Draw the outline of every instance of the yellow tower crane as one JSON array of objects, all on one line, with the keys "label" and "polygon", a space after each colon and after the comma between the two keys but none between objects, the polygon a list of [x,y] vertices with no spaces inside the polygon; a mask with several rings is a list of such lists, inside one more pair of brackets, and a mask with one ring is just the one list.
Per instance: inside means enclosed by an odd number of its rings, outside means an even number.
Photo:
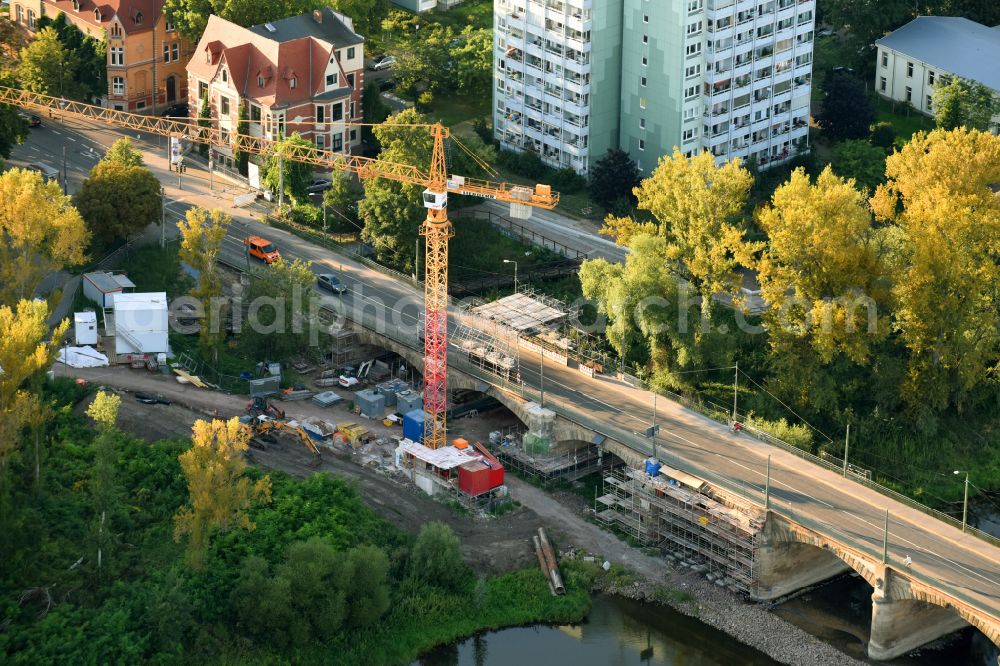
[{"label": "yellow tower crane", "polygon": [[[419,231],[425,237],[424,407],[429,417],[425,420],[424,444],[432,449],[446,445],[447,373],[448,242],[454,232],[447,215],[448,193],[475,196],[507,202],[522,211],[529,207],[552,209],[558,204],[559,195],[546,185],[522,186],[448,175],[444,147],[450,131],[439,123],[398,126],[421,127],[430,130],[433,140],[432,160],[426,171],[418,167],[320,149],[311,146],[281,144],[269,139],[236,133],[224,133],[219,128],[198,126],[197,119],[159,118],[100,107],[14,88],[0,86],[0,103],[47,113],[52,118],[64,117],[89,120],[112,126],[187,140],[192,142],[237,150],[250,154],[269,154],[279,150],[283,159],[356,174],[360,179],[381,178],[424,186],[423,201],[428,213]],[[347,127],[359,124],[335,123]]]}]

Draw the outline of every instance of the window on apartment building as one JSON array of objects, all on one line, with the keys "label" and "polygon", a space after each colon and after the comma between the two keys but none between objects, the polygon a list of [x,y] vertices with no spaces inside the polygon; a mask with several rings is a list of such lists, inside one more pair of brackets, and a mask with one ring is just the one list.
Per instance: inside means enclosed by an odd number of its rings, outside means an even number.
[{"label": "window on apartment building", "polygon": [[880,83],[879,85],[880,91],[885,92],[887,88],[887,79],[884,77],[880,77]]},{"label": "window on apartment building", "polygon": [[143,16],[141,12],[137,12],[133,20],[136,25],[141,25],[143,22]]},{"label": "window on apartment building", "polygon": [[315,137],[315,144],[318,149],[323,150],[325,145],[325,136],[321,134],[317,134]]},{"label": "window on apartment building", "polygon": [[648,15],[645,15],[644,13],[642,21],[644,24],[648,24],[649,23],[649,19]]},{"label": "window on apartment building", "polygon": [[641,63],[643,67],[648,66],[648,58],[645,56],[643,56],[641,60]]},{"label": "window on apartment building", "polygon": [[172,60],[176,62],[179,60],[179,42],[174,42],[172,45]]},{"label": "window on apartment building", "polygon": [[346,82],[348,87],[352,89],[355,87],[355,77],[354,73],[349,73],[345,75],[346,77]]},{"label": "window on apartment building", "polygon": [[646,123],[645,118],[640,118],[639,121],[639,128],[644,130],[646,127]]},{"label": "window on apartment building", "polygon": [[930,95],[926,95],[925,104],[925,108],[928,112],[932,110],[932,96]]},{"label": "window on apartment building", "polygon": [[687,56],[698,55],[701,51],[701,42],[695,42],[687,46],[685,50]]},{"label": "window on apartment building", "polygon": [[102,21],[102,15],[99,9],[95,9],[94,11],[94,15],[95,19],[98,23]]},{"label": "window on apartment building", "polygon": [[683,113],[683,118],[685,122],[692,120],[695,118],[699,110],[697,106],[693,106],[685,109]]},{"label": "window on apartment building", "polygon": [[690,78],[699,74],[700,72],[700,63],[695,65],[687,66],[685,69],[685,78]]},{"label": "window on apartment building", "polygon": [[331,139],[331,143],[330,150],[339,152],[343,150],[343,136],[342,132],[337,132],[332,135]]},{"label": "window on apartment building", "polygon": [[113,94],[118,95],[124,95],[125,87],[125,81],[124,77],[117,76],[112,78],[112,90]]},{"label": "window on apartment building", "polygon": [[689,86],[689,87],[685,89],[685,94],[684,92],[685,99],[691,99],[697,96],[698,92],[698,85]]},{"label": "window on apartment building", "polygon": [[109,49],[110,57],[110,64],[114,66],[124,66],[124,47],[112,47]]},{"label": "window on apartment building", "polygon": [[686,142],[690,141],[694,139],[696,135],[696,128],[692,128],[683,131],[682,136],[682,141]]},{"label": "window on apartment building", "polygon": [[643,76],[644,77],[640,77],[640,84],[643,88],[647,86],[647,77]]},{"label": "window on apartment building", "polygon": [[110,33],[112,37],[117,38],[121,38],[121,28],[119,24],[113,23],[110,29]]},{"label": "window on apartment building", "polygon": [[316,123],[325,123],[325,107],[321,105],[316,105],[315,110],[315,117]]},{"label": "window on apartment building", "polygon": [[289,88],[294,90],[297,86],[297,78],[292,76],[289,80]]},{"label": "window on apartment building", "polygon": [[198,99],[201,100],[205,99],[208,94],[208,86],[207,82],[199,82],[198,87]]},{"label": "window on apartment building", "polygon": [[687,7],[688,12],[691,13],[698,11],[702,8],[703,4],[703,0],[689,0]]},{"label": "window on apartment building", "polygon": [[907,65],[907,71],[906,75],[907,77],[911,77],[913,76],[914,66],[912,62],[908,62]]},{"label": "window on apartment building", "polygon": [[330,74],[326,76],[326,86],[335,86],[337,83],[337,74]]},{"label": "window on apartment building", "polygon": [[349,60],[354,58],[355,56],[355,47],[348,47],[346,56]]},{"label": "window on apartment building", "polygon": [[356,141],[357,137],[357,130],[353,129],[351,129],[349,134],[350,138],[351,143],[352,142]]},{"label": "window on apartment building", "polygon": [[885,51],[881,51],[881,65],[883,68],[888,66],[888,53]]},{"label": "window on apartment building", "polygon": [[642,43],[644,44],[648,44],[648,35],[643,35],[642,38]]},{"label": "window on apartment building", "polygon": [[338,122],[343,121],[343,107],[342,103],[337,103],[332,105],[331,109],[330,120],[332,122]]},{"label": "window on apartment building", "polygon": [[355,118],[355,102],[351,101],[353,102],[350,102],[349,113],[349,120],[351,120]]},{"label": "window on apartment building", "polygon": [[700,32],[703,24],[701,20],[687,25],[686,30],[688,36],[694,35]]},{"label": "window on apartment building", "polygon": [[34,29],[35,25],[35,14],[34,10],[29,9],[27,13],[27,24],[30,29]]},{"label": "window on apartment building", "polygon": [[647,105],[647,101],[645,97],[640,97],[639,100],[639,107],[642,109],[646,109]]},{"label": "window on apartment building", "polygon": [[170,49],[168,43],[163,43],[163,59],[165,63],[170,63]]},{"label": "window on apartment building", "polygon": [[230,113],[230,101],[228,97],[224,96],[220,96],[220,115],[224,116],[228,116]]},{"label": "window on apartment building", "polygon": [[640,151],[644,151],[645,149],[645,140],[641,139],[640,138],[638,146]]},{"label": "window on apartment building", "polygon": [[935,72],[931,71],[928,71],[928,85],[933,85],[935,82]]},{"label": "window on apartment building", "polygon": [[905,89],[905,101],[909,103],[913,102],[912,101],[912,88],[908,86]]}]

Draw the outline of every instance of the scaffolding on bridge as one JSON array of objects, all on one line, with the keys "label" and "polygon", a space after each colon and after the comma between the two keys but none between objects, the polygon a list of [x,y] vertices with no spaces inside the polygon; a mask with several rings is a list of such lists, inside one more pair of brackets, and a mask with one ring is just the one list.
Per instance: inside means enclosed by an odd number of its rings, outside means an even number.
[{"label": "scaffolding on bridge", "polygon": [[763,525],[763,515],[749,506],[728,506],[712,496],[707,484],[686,474],[667,468],[659,476],[653,477],[640,470],[619,467],[603,475],[601,494],[596,499],[595,511],[598,519],[607,526],[619,529],[643,545],[655,547],[677,559],[698,562],[726,586],[748,593],[752,591],[756,581],[754,562],[757,536]]}]

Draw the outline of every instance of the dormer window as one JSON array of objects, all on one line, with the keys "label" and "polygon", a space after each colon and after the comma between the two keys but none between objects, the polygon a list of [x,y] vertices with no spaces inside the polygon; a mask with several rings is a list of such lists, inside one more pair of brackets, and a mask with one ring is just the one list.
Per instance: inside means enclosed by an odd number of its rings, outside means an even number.
[{"label": "dormer window", "polygon": [[80,9],[80,5],[78,0],[73,0],[72,4],[74,11],[79,11]]},{"label": "dormer window", "polygon": [[258,87],[263,88],[265,85],[265,80],[263,76],[258,76],[257,79],[257,83]]},{"label": "dormer window", "polygon": [[95,19],[98,23],[102,21],[102,17],[100,9],[95,9],[94,12]]},{"label": "dormer window", "polygon": [[297,84],[297,77],[293,77],[289,79],[289,88],[291,89],[295,89]]},{"label": "dormer window", "polygon": [[134,23],[137,25],[141,25],[143,21],[143,16],[141,12],[136,12],[135,16],[134,17]]}]

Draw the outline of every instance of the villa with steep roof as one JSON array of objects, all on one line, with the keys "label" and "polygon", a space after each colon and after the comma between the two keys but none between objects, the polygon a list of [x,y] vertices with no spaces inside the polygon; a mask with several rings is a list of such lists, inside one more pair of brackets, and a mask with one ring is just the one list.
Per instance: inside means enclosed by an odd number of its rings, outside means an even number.
[{"label": "villa with steep roof", "polygon": [[[362,120],[361,100],[364,82],[364,38],[354,32],[352,19],[327,8],[246,29],[213,15],[187,66],[189,101],[192,116],[197,114],[204,100],[208,98],[213,125],[231,136],[235,136],[241,102],[247,105],[248,126],[244,132],[250,136],[276,139],[296,132],[315,143],[318,148],[349,153],[351,148],[360,144],[360,131],[345,124]],[[232,150],[218,149],[219,158],[232,167]]]}]

